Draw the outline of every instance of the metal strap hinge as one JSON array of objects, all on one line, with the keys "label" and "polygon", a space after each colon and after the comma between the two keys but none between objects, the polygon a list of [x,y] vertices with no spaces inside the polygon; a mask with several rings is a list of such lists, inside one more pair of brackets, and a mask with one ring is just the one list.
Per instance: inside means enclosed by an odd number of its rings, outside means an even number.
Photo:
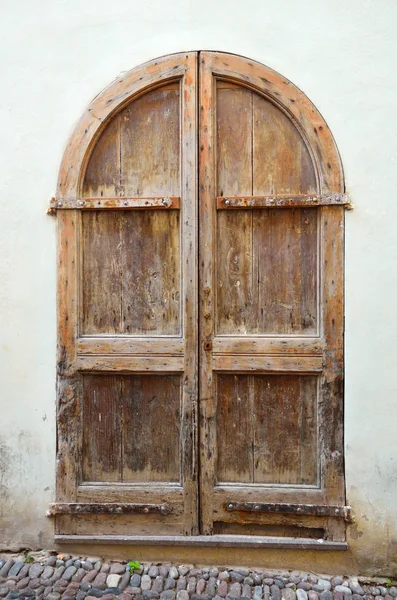
[{"label": "metal strap hinge", "polygon": [[307,504],[268,503],[252,502],[239,502],[229,501],[225,503],[225,509],[229,512],[238,511],[242,512],[265,513],[292,514],[303,516],[333,517],[342,518],[349,523],[352,517],[350,506],[319,505]]},{"label": "metal strap hinge", "polygon": [[51,199],[49,208],[47,213],[54,216],[58,210],[114,210],[121,209],[128,210],[161,209],[159,210],[170,209],[180,209],[180,198],[172,196],[157,196],[155,197],[94,197],[67,199],[58,199],[54,197]]},{"label": "metal strap hinge", "polygon": [[171,514],[173,507],[167,503],[157,504],[114,503],[51,503],[47,512],[47,516],[64,515],[99,514],[142,514],[151,514],[155,513],[165,515]]},{"label": "metal strap hinge", "polygon": [[299,208],[336,205],[343,206],[347,209],[353,208],[348,194],[340,193],[327,193],[325,194],[276,195],[254,196],[225,196],[217,197],[217,209],[220,210],[274,208]]}]

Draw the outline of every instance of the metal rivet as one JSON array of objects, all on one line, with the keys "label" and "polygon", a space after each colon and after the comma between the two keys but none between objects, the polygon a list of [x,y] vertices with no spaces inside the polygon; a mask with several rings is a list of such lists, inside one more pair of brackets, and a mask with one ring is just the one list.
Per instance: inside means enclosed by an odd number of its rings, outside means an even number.
[{"label": "metal rivet", "polygon": [[143,509],[144,514],[145,513],[148,513],[149,511],[149,510],[147,507]]},{"label": "metal rivet", "polygon": [[274,202],[274,199],[270,198],[268,201],[269,204],[274,204],[275,200]]},{"label": "metal rivet", "polygon": [[335,514],[339,514],[339,509],[336,509],[335,512]]},{"label": "metal rivet", "polygon": [[128,201],[126,200],[124,200],[123,203],[124,206],[128,206]]},{"label": "metal rivet", "polygon": [[60,207],[63,206],[63,202],[59,201],[58,201],[57,205]]},{"label": "metal rivet", "polygon": [[297,509],[298,514],[300,512],[301,512],[302,509],[299,507]]},{"label": "metal rivet", "polygon": [[230,205],[230,200],[225,200],[225,205]]},{"label": "metal rivet", "polygon": [[259,505],[255,505],[254,508],[254,510],[258,511],[259,509],[260,511],[260,506]]},{"label": "metal rivet", "polygon": [[231,502],[228,506],[228,509],[231,509],[229,510],[233,509],[233,505]]}]

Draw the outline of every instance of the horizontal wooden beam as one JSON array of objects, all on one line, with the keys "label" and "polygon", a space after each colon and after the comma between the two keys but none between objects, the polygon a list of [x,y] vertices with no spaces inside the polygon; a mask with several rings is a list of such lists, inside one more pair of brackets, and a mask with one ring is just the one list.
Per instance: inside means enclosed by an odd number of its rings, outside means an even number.
[{"label": "horizontal wooden beam", "polygon": [[80,355],[77,356],[76,363],[77,370],[84,371],[115,371],[120,372],[124,371],[147,372],[180,372],[184,370],[184,357],[180,355],[176,356],[161,355],[159,356],[148,355],[142,356],[111,356],[101,355],[97,356],[91,355]]},{"label": "horizontal wooden beam", "polygon": [[273,208],[299,208],[332,205],[342,205],[348,208],[352,207],[348,195],[340,193],[330,193],[322,195],[280,195],[258,196],[235,196],[217,197],[217,210],[223,209],[227,210],[234,209],[250,209]]},{"label": "horizontal wooden beam", "polygon": [[320,539],[276,537],[225,535],[203,536],[123,536],[101,535],[55,535],[54,538],[56,543],[81,544],[100,544],[121,545],[164,546],[207,547],[232,547],[288,549],[295,550],[345,551],[349,548],[346,542],[336,542]]},{"label": "horizontal wooden beam", "polygon": [[158,504],[115,503],[51,503],[46,516],[63,515],[100,514],[154,514],[152,513],[167,515],[171,513],[173,509],[172,506],[166,503]]},{"label": "horizontal wooden beam", "polygon": [[213,369],[217,371],[236,371],[249,372],[253,371],[262,372],[321,372],[323,368],[323,360],[321,356],[274,356],[254,354],[242,355],[237,355],[219,354],[213,356]]},{"label": "horizontal wooden beam", "polygon": [[115,210],[119,209],[126,210],[141,210],[158,209],[162,210],[169,209],[180,209],[180,197],[170,196],[154,197],[93,197],[69,199],[60,199],[52,198],[50,204],[48,211],[49,214],[54,214],[59,210],[63,210],[67,209],[72,210],[102,210],[107,209]]},{"label": "horizontal wooden beam", "polygon": [[214,354],[249,354],[290,355],[314,355],[321,356],[324,348],[324,342],[319,338],[280,337],[268,338],[263,337],[243,336],[238,337],[231,336],[218,336],[213,339],[213,350]]},{"label": "horizontal wooden beam", "polygon": [[342,518],[347,521],[351,521],[351,507],[347,506],[320,505],[308,504],[267,503],[255,502],[243,502],[227,501],[224,505],[225,510],[229,512],[235,512],[233,511],[243,512],[266,513],[291,514],[303,516],[307,515],[311,516],[332,517]]},{"label": "horizontal wooden beam", "polygon": [[146,339],[129,337],[115,336],[103,336],[101,337],[81,337],[76,341],[77,354],[88,355],[164,355],[174,356],[184,354],[185,340],[181,338],[175,338],[167,337],[155,338],[147,337]]}]

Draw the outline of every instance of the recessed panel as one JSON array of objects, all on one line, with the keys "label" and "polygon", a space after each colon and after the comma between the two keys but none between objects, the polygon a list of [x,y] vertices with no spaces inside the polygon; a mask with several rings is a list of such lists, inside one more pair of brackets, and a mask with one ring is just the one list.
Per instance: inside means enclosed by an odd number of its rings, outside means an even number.
[{"label": "recessed panel", "polygon": [[[234,335],[255,334],[279,334],[316,335],[318,331],[318,209],[273,209],[217,211],[217,333]],[[315,193],[317,188],[314,166],[304,140],[293,122],[277,107],[268,100],[248,89],[225,82],[219,82],[217,90],[217,196],[285,195]]]},{"label": "recessed panel", "polygon": [[229,483],[317,485],[317,376],[275,375],[217,375],[217,409],[216,413],[218,458],[217,463],[217,482]]},{"label": "recessed panel", "polygon": [[85,375],[83,379],[84,389],[83,423],[83,468],[82,479],[86,482],[180,482],[180,419],[181,415],[180,378],[176,375]]},{"label": "recessed panel", "polygon": [[180,331],[180,276],[179,211],[144,210],[116,211],[83,211],[82,220],[82,316],[82,334],[94,334],[155,335],[178,335]]},{"label": "recessed panel", "polygon": [[93,197],[169,195],[180,196],[180,86],[178,82],[155,89],[132,101],[110,121],[96,143],[87,166],[83,187],[84,195]]}]

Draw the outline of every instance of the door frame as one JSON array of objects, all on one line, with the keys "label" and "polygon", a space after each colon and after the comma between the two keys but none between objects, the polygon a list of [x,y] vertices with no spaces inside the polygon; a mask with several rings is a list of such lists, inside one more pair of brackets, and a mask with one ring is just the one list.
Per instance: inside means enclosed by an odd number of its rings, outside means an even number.
[{"label": "door frame", "polygon": [[[113,116],[135,98],[152,89],[186,74],[186,61],[189,56],[197,56],[200,62],[200,96],[202,103],[198,110],[201,120],[201,129],[205,132],[200,141],[199,179],[201,184],[199,214],[200,222],[214,218],[208,204],[215,192],[213,188],[211,142],[213,134],[213,94],[207,94],[206,90],[215,76],[231,80],[257,91],[275,104],[292,120],[306,142],[316,168],[320,196],[334,195],[334,199],[345,193],[343,169],[337,148],[328,126],[310,100],[294,85],[280,74],[261,64],[246,58],[220,52],[188,52],[163,57],[141,65],[120,77],[95,98],[82,116],[68,142],[61,164],[56,194],[50,205],[50,213],[58,215],[58,408],[57,419],[58,445],[57,503],[68,502],[76,485],[76,465],[79,450],[71,433],[74,427],[78,428],[76,409],[79,394],[74,376],[76,372],[77,300],[77,276],[79,233],[77,218],[83,202],[82,187],[85,171],[96,142]],[[343,367],[343,348],[339,345],[343,336],[343,297],[339,296],[334,310],[339,314],[336,332],[335,324],[327,323],[330,338],[336,345],[330,347],[333,357],[329,379],[338,384],[338,414],[343,416],[340,391]],[[227,536],[193,536],[179,540],[174,536],[163,536],[156,544],[203,544],[214,543],[227,545],[291,547],[288,541],[242,539],[219,539]],[[212,272],[202,270],[199,302],[201,315],[212,311],[211,298]],[[211,341],[211,333],[204,318],[200,325],[201,374],[205,374],[209,357],[204,345]],[[292,547],[319,548],[347,548],[343,541],[318,543],[314,540],[301,540]],[[343,290],[343,245],[339,245],[337,253],[330,254],[328,265],[330,271],[337,265],[342,274],[338,286]],[[327,234],[330,240],[335,232],[343,226],[343,206],[322,208],[324,214],[339,211],[339,220]],[[344,476],[339,467],[334,472],[335,484],[339,491],[340,501],[344,503]],[[334,454],[343,457],[343,421],[339,430]],[[59,534],[55,537],[58,542],[75,540],[79,537]],[[211,416],[202,406],[201,421],[205,424]],[[197,158],[191,154],[186,157],[185,169]],[[197,455],[192,460],[192,473],[197,472],[198,466]],[[197,402],[192,402],[193,422],[197,413]],[[134,539],[129,535],[131,541],[149,543],[149,538]],[[196,114],[190,114],[191,126],[195,124]],[[207,436],[204,424],[201,443]],[[193,439],[197,441],[197,432],[193,425]],[[206,242],[211,247],[214,241],[209,238]],[[194,82],[186,80],[187,89]],[[208,390],[202,389],[203,398]],[[330,289],[330,303],[333,297]]]}]

